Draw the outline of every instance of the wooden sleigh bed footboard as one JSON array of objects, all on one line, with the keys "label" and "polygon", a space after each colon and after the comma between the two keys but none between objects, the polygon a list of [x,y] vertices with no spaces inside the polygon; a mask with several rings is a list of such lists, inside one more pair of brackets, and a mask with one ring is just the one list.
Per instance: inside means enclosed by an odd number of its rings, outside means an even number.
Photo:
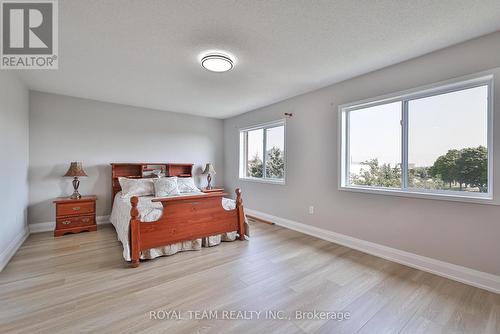
[{"label": "wooden sleigh bed footboard", "polygon": [[237,230],[240,240],[244,240],[245,222],[241,193],[239,187],[236,191],[236,208],[232,210],[225,210],[222,206],[222,198],[228,194],[222,193],[209,193],[201,195],[153,199],[152,202],[161,202],[163,206],[163,214],[159,220],[152,222],[141,222],[138,207],[138,197],[131,197],[130,243],[131,261],[132,268],[139,266],[140,255],[141,251],[164,246],[171,244],[215,235]]}]

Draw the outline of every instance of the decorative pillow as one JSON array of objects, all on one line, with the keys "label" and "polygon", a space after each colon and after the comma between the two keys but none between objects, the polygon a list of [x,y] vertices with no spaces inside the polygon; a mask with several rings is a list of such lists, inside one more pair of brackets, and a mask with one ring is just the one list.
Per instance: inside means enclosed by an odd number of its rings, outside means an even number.
[{"label": "decorative pillow", "polygon": [[122,198],[128,198],[134,196],[146,196],[154,194],[154,190],[153,181],[151,178],[131,179],[124,177],[120,177],[118,178],[122,191],[122,195],[121,193]]},{"label": "decorative pillow", "polygon": [[178,177],[161,177],[163,178],[159,178],[153,179],[155,194],[156,197],[164,197],[174,195],[178,195],[179,193],[177,178]]},{"label": "decorative pillow", "polygon": [[179,177],[177,180],[178,188],[180,192],[180,193],[184,193],[201,192],[195,185],[194,183],[194,179],[191,177]]}]

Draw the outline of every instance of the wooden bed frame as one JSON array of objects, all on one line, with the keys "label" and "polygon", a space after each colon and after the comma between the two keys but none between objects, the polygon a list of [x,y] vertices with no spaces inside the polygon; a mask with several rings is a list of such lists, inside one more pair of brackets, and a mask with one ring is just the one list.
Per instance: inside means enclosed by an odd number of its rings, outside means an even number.
[{"label": "wooden bed frame", "polygon": [[[155,222],[142,222],[137,205],[139,200],[137,196],[131,198],[130,243],[131,267],[139,267],[140,251],[176,243],[215,235],[233,231],[237,231],[239,235],[239,240],[245,240],[244,231],[244,213],[241,192],[238,187],[236,191],[236,208],[232,210],[225,210],[222,206],[222,198],[228,194],[222,192],[208,193],[201,195],[163,198],[156,198],[151,201],[163,203],[163,215]],[[165,176],[192,177],[192,164],[146,163],[112,163],[113,201],[116,194],[121,188],[118,181],[118,177],[124,177],[135,178],[146,177],[144,171],[150,170],[147,166],[164,166]]]}]

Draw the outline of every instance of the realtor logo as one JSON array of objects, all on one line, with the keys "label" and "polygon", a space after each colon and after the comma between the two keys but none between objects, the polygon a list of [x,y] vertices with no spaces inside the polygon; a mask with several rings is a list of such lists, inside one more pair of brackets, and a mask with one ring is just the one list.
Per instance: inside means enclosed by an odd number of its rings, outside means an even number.
[{"label": "realtor logo", "polygon": [[1,29],[1,69],[58,69],[58,47],[57,0],[42,0],[38,1],[34,0],[0,0],[1,12],[0,16],[2,20]]}]

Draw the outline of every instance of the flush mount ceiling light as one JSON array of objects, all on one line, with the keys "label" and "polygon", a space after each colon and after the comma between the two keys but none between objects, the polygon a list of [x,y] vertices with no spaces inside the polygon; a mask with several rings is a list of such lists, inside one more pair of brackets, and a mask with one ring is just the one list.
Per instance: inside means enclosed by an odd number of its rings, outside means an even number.
[{"label": "flush mount ceiling light", "polygon": [[234,66],[234,60],[229,56],[225,54],[217,53],[212,53],[204,55],[201,59],[201,65],[206,69],[213,72],[225,72],[231,70]]}]

